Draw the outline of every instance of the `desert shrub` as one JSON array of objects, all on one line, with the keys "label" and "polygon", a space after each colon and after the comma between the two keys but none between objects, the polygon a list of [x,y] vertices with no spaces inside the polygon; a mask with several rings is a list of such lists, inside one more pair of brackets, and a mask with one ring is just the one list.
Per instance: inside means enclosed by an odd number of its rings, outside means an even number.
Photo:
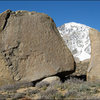
[{"label": "desert shrub", "polygon": [[80,91],[85,92],[87,93],[85,94],[89,94],[89,95],[98,93],[98,88],[97,90],[98,86],[98,85],[94,83],[90,82],[86,82],[79,85],[79,92],[82,92]]},{"label": "desert shrub", "polygon": [[20,88],[23,88],[33,86],[33,83],[29,82],[20,82],[18,83],[5,85],[1,87],[0,86],[0,91],[7,91],[16,90]]},{"label": "desert shrub", "polygon": [[66,93],[65,93],[64,97],[66,98],[70,97],[74,98],[72,97],[76,98],[78,93],[77,90],[70,90]]},{"label": "desert shrub", "polygon": [[80,84],[78,90],[80,92],[87,92],[91,90],[89,85],[85,84]]},{"label": "desert shrub", "polygon": [[6,100],[6,97],[4,95],[0,94],[0,100]]},{"label": "desert shrub", "polygon": [[90,94],[95,94],[99,92],[97,88],[93,89],[91,89]]},{"label": "desert shrub", "polygon": [[52,87],[48,87],[46,90],[46,91],[40,93],[41,97],[41,99],[63,99],[64,97],[61,92],[58,91],[57,88]]},{"label": "desert shrub", "polygon": [[54,99],[57,92],[57,90],[55,89],[48,88],[46,91],[42,92],[40,92],[41,99]]},{"label": "desert shrub", "polygon": [[7,91],[6,94],[3,95],[7,98],[11,98],[15,96],[14,95],[17,93],[12,91]]},{"label": "desert shrub", "polygon": [[90,90],[90,86],[89,86],[85,84],[73,84],[72,86],[72,83],[68,89],[68,90],[72,90],[70,91],[76,90],[78,92],[89,92]]},{"label": "desert shrub", "polygon": [[62,83],[61,82],[57,82],[56,84],[56,82],[52,82],[47,88],[48,89],[56,89],[61,87]]},{"label": "desert shrub", "polygon": [[76,88],[77,89],[72,90],[74,89],[70,89],[66,94],[65,92],[65,96],[64,94],[65,98],[79,98],[83,99],[84,98],[88,98],[86,97],[90,95],[86,93],[88,92],[85,92],[81,91],[81,92]]},{"label": "desert shrub", "polygon": [[26,98],[22,98],[21,100],[33,100],[29,98],[24,97]]},{"label": "desert shrub", "polygon": [[100,100],[100,97],[92,96],[87,97],[88,100]]},{"label": "desert shrub", "polygon": [[84,82],[84,81],[77,78],[71,77],[69,79],[64,82],[66,83],[73,84],[71,83],[80,84]]},{"label": "desert shrub", "polygon": [[29,89],[25,92],[29,95],[36,94],[40,92],[38,89],[32,90],[33,89]]},{"label": "desert shrub", "polygon": [[45,91],[45,87],[46,89],[49,85],[49,83],[47,82],[40,82],[35,85],[37,88],[44,88]]},{"label": "desert shrub", "polygon": [[12,100],[17,100],[22,98],[25,97],[26,94],[24,93],[17,93],[13,96],[15,97],[12,97]]},{"label": "desert shrub", "polygon": [[0,87],[0,91],[6,91],[17,90],[19,86],[14,85],[10,84],[12,85],[7,85]]},{"label": "desert shrub", "polygon": [[57,84],[56,87],[61,89],[62,90],[73,88],[74,88],[83,83],[84,83],[84,81],[76,78],[71,78],[67,80],[63,83]]},{"label": "desert shrub", "polygon": [[57,92],[54,96],[55,99],[64,99],[66,97],[64,96],[63,95],[63,94],[59,92]]},{"label": "desert shrub", "polygon": [[[93,95],[94,94],[98,93],[98,89],[97,89],[100,85],[100,83],[96,82],[95,83],[93,82],[88,82],[75,78],[71,78],[67,80],[63,83],[59,82],[56,84],[51,84],[47,87],[46,92],[45,90],[42,94],[41,92],[41,98],[44,99],[52,99],[59,98],[57,99],[61,98],[65,98],[63,97],[67,98],[81,98],[85,100],[85,98],[86,98]],[[69,92],[66,92],[64,96],[62,94],[62,93],[57,92],[60,90],[64,90]]]},{"label": "desert shrub", "polygon": [[57,88],[60,88],[58,89],[63,90],[68,89],[69,85],[65,83],[63,83],[58,85],[57,84]]},{"label": "desert shrub", "polygon": [[85,84],[90,85],[88,86],[100,88],[100,82],[99,81],[91,82],[87,82],[89,81],[85,82]]},{"label": "desert shrub", "polygon": [[33,84],[32,82],[19,82],[21,83],[17,83],[16,85],[20,85],[20,88],[30,87],[34,85]]},{"label": "desert shrub", "polygon": [[[68,86],[68,91],[69,92],[65,93],[65,97],[69,97],[70,99],[70,97],[77,98],[87,98],[88,96],[92,96],[92,95],[97,93],[98,92],[97,88],[92,88],[90,84],[88,82],[84,82],[79,84],[74,83],[70,83]],[[67,83],[66,82],[66,84],[67,84]],[[92,86],[93,86],[93,85],[92,84]]]}]

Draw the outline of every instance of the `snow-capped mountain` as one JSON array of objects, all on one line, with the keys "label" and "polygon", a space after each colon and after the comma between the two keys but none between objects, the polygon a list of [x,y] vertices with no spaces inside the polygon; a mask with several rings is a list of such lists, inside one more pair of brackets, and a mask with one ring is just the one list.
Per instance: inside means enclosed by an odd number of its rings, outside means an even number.
[{"label": "snow-capped mountain", "polygon": [[85,25],[73,22],[69,22],[71,23],[66,23],[63,25],[59,27],[58,28],[59,31],[66,44],[72,53],[75,59],[77,59],[78,57],[79,61],[82,61],[90,58],[91,54],[90,56],[91,50],[90,44],[89,33],[89,28],[91,28]]}]

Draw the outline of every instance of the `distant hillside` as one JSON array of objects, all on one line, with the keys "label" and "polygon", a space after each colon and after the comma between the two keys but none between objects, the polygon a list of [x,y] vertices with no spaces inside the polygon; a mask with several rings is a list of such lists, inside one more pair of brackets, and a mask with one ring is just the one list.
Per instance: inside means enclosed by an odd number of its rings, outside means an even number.
[{"label": "distant hillside", "polygon": [[91,50],[90,45],[89,32],[89,28],[91,28],[85,25],[73,22],[69,22],[71,23],[66,23],[63,25],[59,27],[58,28],[58,29],[65,42],[72,53],[75,59],[79,59],[81,61],[91,58],[90,57]]}]

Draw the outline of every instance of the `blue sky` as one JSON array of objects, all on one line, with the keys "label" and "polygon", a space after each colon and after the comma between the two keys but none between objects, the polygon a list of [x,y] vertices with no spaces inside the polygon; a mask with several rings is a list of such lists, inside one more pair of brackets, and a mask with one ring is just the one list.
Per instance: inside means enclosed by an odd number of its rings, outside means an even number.
[{"label": "blue sky", "polygon": [[53,18],[55,22],[57,27],[60,26],[65,23],[72,22],[76,22],[88,25],[89,26],[95,28],[100,31],[100,1],[0,1],[0,13],[1,13],[6,10],[9,9],[14,10],[12,11],[21,10],[35,11],[45,13],[52,17]]}]

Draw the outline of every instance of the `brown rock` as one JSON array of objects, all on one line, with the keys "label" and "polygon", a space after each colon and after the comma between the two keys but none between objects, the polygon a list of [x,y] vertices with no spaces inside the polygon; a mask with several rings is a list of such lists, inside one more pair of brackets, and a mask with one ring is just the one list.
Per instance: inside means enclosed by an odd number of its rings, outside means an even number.
[{"label": "brown rock", "polygon": [[12,76],[8,67],[7,65],[6,67],[6,63],[3,56],[0,54],[0,86],[3,85],[11,83],[13,83],[13,79],[12,81],[13,76]]},{"label": "brown rock", "polygon": [[90,30],[90,34],[91,48],[91,52],[92,50],[91,54],[91,58],[88,70],[87,75],[87,80],[89,81],[93,81],[100,80],[100,32],[99,32],[96,30],[91,28]]},{"label": "brown rock", "polygon": [[90,59],[85,59],[87,60],[80,61],[76,61],[76,69],[74,73],[72,75],[76,76],[80,76],[85,75],[87,74],[87,70],[90,62]]},{"label": "brown rock", "polygon": [[[64,42],[59,34],[55,24],[52,19],[47,15],[46,14],[33,12],[23,11],[11,12],[10,10],[10,14],[9,17],[6,18],[5,23],[3,22],[5,25],[5,26],[0,34],[0,49],[1,53],[3,56],[6,63],[6,64],[3,65],[5,66],[11,71],[8,73],[11,73],[13,78],[12,79],[12,80],[17,81],[34,81],[46,77],[57,74],[57,73],[66,72],[67,75],[67,71],[73,71],[74,69],[74,61],[73,57],[71,53],[64,43]],[[3,14],[6,15],[5,11]],[[3,70],[2,73],[4,73]]]}]

